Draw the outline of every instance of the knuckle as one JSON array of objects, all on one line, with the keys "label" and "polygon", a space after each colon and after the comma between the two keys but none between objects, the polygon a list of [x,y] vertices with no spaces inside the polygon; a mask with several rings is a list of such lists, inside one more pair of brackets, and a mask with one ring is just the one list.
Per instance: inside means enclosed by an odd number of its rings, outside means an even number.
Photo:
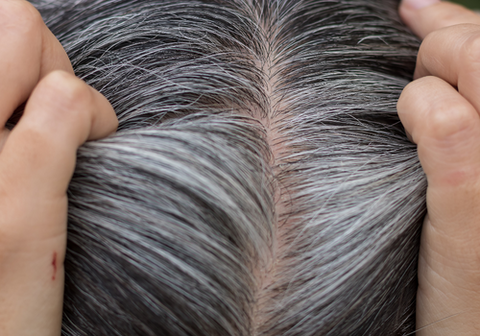
[{"label": "knuckle", "polygon": [[424,85],[424,82],[429,78],[427,77],[423,77],[418,79],[407,84],[403,90],[402,95],[406,97],[414,97],[418,95],[418,92],[420,88]]},{"label": "knuckle", "polygon": [[424,99],[424,88],[430,86],[435,79],[430,76],[426,76],[415,80],[407,84],[403,90],[398,102],[399,110],[400,113],[412,110],[411,109],[411,106],[420,106],[421,101]]},{"label": "knuckle", "polygon": [[31,97],[32,105],[43,106],[41,115],[37,116],[41,119],[41,126],[34,126],[42,128],[42,132],[49,134],[52,132],[51,128],[60,127],[66,130],[82,129],[87,127],[90,123],[91,116],[93,112],[91,107],[93,99],[93,94],[90,88],[83,81],[68,73],[60,70],[57,70],[50,73],[41,80],[34,92],[35,97]]},{"label": "knuckle", "polygon": [[57,70],[50,73],[43,79],[39,85],[41,85],[43,90],[47,90],[54,99],[52,100],[61,110],[65,112],[69,111],[73,113],[89,105],[92,99],[92,94],[90,89],[84,82],[72,75],[64,71]]},{"label": "knuckle", "polygon": [[416,82],[412,82],[405,86],[397,102],[397,111],[400,116],[400,117],[405,114],[408,109],[409,102],[414,96],[415,92],[414,87],[417,85],[413,84]]},{"label": "knuckle", "polygon": [[439,35],[441,34],[439,30],[435,30],[427,34],[423,40],[421,45],[420,49],[424,49],[425,47],[426,46],[432,43],[436,43],[436,39],[437,40]]},{"label": "knuckle", "polygon": [[469,37],[463,46],[462,50],[461,51],[461,59],[465,61],[467,65],[472,63],[473,62],[478,64],[480,59],[480,32],[476,32]]},{"label": "knuckle", "polygon": [[428,115],[427,132],[429,136],[438,140],[448,140],[469,132],[475,124],[477,114],[473,107],[466,104],[459,104],[458,101],[454,101],[438,100],[432,105]]},{"label": "knuckle", "polygon": [[413,136],[420,141],[420,139],[435,139],[439,141],[458,140],[468,136],[469,133],[477,127],[478,121],[478,114],[473,106],[467,101],[459,98],[459,95],[448,93],[450,90],[443,93],[442,86],[447,87],[448,84],[438,78],[431,76],[426,76],[409,83],[405,88],[399,101],[399,115],[404,114],[404,118],[409,120],[414,130]]},{"label": "knuckle", "polygon": [[[420,46],[418,55],[418,59],[421,60],[427,58],[427,59],[432,57],[432,52],[437,51],[438,49],[439,42],[445,41],[444,37],[444,33],[442,29],[438,30],[435,30],[427,34],[423,40]],[[444,29],[448,29],[450,28],[446,28]]]},{"label": "knuckle", "polygon": [[43,24],[43,20],[40,14],[33,5],[26,1],[10,1],[6,2],[2,1],[0,3],[1,20],[0,27],[4,30],[8,29],[9,32],[14,32],[26,36],[37,36],[41,30],[39,29]]}]

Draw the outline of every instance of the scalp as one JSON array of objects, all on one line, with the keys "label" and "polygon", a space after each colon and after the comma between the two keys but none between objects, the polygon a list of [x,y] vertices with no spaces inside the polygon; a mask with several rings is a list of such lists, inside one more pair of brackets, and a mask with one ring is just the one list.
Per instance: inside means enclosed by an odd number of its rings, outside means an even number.
[{"label": "scalp", "polygon": [[74,335],[97,329],[97,335],[151,334],[181,335],[405,335],[413,331],[419,230],[424,210],[425,181],[415,151],[406,138],[396,116],[395,101],[412,73],[418,43],[400,23],[395,11],[396,1],[302,1],[134,1],[38,2],[43,14],[68,51],[77,74],[106,96],[117,111],[121,130],[114,138],[86,146],[81,151],[71,189],[70,235],[65,302],[64,333]]}]

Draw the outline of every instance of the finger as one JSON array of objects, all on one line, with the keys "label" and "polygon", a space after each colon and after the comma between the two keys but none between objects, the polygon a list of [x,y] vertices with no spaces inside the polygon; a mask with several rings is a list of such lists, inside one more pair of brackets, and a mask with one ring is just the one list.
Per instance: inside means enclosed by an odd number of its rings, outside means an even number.
[{"label": "finger", "polygon": [[459,25],[438,30],[428,35],[420,48],[417,60],[417,65],[414,77],[417,78],[430,75],[442,78],[453,86],[457,87],[458,91],[480,112],[480,26],[467,24],[469,25]]},{"label": "finger", "polygon": [[0,1],[0,44],[3,48],[0,48],[0,99],[2,103],[0,107],[0,126],[2,127],[15,109],[27,99],[40,79],[53,70],[63,70],[74,74],[68,58],[60,44],[46,26],[37,10],[28,2],[21,0],[12,0],[8,1]]},{"label": "finger", "polygon": [[[102,95],[74,76],[62,71],[55,71],[48,75],[38,84],[27,103],[23,117],[8,138],[0,155],[0,191],[7,197],[2,200],[1,207],[7,206],[2,212],[3,219],[8,218],[6,212],[14,214],[29,209],[25,215],[37,216],[39,212],[44,215],[52,209],[51,213],[59,212],[58,207],[65,206],[66,191],[74,168],[77,148],[88,139],[98,139],[115,131],[118,123],[112,107]],[[27,230],[27,235],[37,238],[53,234],[59,230],[66,230],[65,225],[49,230],[45,227],[36,226]],[[5,220],[2,225],[13,225],[22,219],[14,216],[9,221]],[[38,225],[38,218],[31,218],[32,225]],[[25,235],[25,228],[20,228]]]},{"label": "finger", "polygon": [[[448,237],[453,237],[464,234],[473,235],[480,234],[480,228],[474,220],[468,222],[480,213],[479,201],[475,195],[480,191],[479,180],[480,175],[480,116],[474,107],[448,83],[436,77],[425,77],[411,83],[406,87],[399,100],[397,108],[401,120],[404,126],[418,146],[418,154],[423,168],[427,176],[429,188],[427,198],[430,219],[437,224],[439,229],[448,232]],[[461,228],[450,223],[462,223]]]},{"label": "finger", "polygon": [[422,39],[426,37],[429,33],[442,28],[460,24],[480,24],[480,16],[477,14],[459,5],[448,2],[441,2],[438,0],[403,0],[399,9],[400,15],[405,23],[412,29],[412,31]]}]

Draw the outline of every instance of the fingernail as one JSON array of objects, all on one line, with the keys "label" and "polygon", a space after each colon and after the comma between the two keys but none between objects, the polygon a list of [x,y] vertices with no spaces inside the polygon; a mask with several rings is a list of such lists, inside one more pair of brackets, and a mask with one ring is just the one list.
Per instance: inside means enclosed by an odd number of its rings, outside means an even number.
[{"label": "fingernail", "polygon": [[440,2],[440,0],[403,0],[402,3],[404,5],[408,6],[413,9],[417,9],[416,10],[424,8]]}]

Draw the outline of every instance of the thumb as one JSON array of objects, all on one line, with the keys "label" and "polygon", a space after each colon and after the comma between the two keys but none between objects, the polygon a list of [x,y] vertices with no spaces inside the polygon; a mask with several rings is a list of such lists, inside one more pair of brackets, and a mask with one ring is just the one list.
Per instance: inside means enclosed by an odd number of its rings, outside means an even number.
[{"label": "thumb", "polygon": [[[33,92],[26,106],[24,115],[8,136],[0,155],[0,189],[5,198],[0,198],[0,204],[4,219],[8,212],[14,217],[9,221],[0,220],[1,224],[9,227],[10,232],[17,232],[21,237],[31,236],[34,241],[46,236],[54,235],[56,230],[65,230],[65,225],[48,224],[49,228],[36,225],[41,216],[47,214],[50,207],[55,214],[58,204],[64,204],[67,187],[74,169],[77,148],[87,140],[101,138],[116,130],[117,122],[115,114],[109,103],[102,95],[74,76],[64,71],[54,71],[41,80]],[[15,225],[19,218],[18,214],[29,215],[32,221],[25,220],[23,225]]]},{"label": "thumb", "polygon": [[64,275],[63,264],[66,246],[67,214],[67,187],[74,169],[77,149],[86,140],[104,137],[116,129],[117,120],[113,109],[104,97],[85,83],[67,72],[54,71],[41,80],[34,90],[26,106],[24,115],[8,136],[0,155],[0,213],[1,251],[0,303],[0,327],[3,335],[55,335],[60,333]]}]

